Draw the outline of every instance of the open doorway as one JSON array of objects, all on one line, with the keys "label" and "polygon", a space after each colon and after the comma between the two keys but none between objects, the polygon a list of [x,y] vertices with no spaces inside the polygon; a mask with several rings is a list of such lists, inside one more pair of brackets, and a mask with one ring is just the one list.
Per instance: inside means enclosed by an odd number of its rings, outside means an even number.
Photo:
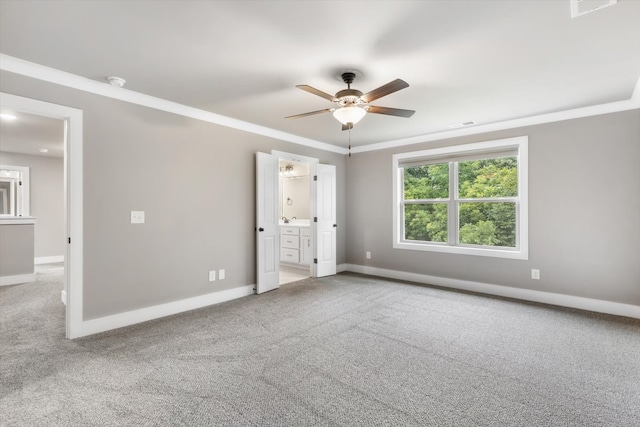
[{"label": "open doorway", "polygon": [[312,273],[313,253],[313,237],[311,232],[312,210],[311,188],[312,180],[311,167],[309,163],[285,159],[279,159],[279,216],[280,250],[279,284],[281,285],[311,277]]},{"label": "open doorway", "polygon": [[[31,287],[38,287],[38,294],[63,295],[65,266],[66,236],[64,165],[65,143],[65,119],[44,116],[2,106],[0,110],[0,138],[2,142],[0,149],[0,190],[3,199],[0,208],[0,230],[3,259],[0,263],[0,279],[4,285]],[[26,317],[39,315],[26,310],[20,314]],[[65,297],[57,297],[58,303],[66,303]],[[23,293],[30,293],[25,289]]]},{"label": "open doorway", "polygon": [[[256,152],[256,293],[260,294],[280,287],[281,255],[292,264],[304,271],[306,264],[301,264],[299,260],[314,259],[309,264],[308,274],[301,277],[322,277],[336,274],[336,166],[320,164],[318,159],[273,150],[271,154]],[[295,168],[294,162],[309,164],[309,222],[292,222],[288,215],[294,216],[282,206],[289,206],[287,198],[292,199],[291,207],[295,204],[295,199],[290,195],[281,197],[280,165],[284,164],[283,175],[287,170],[287,165],[291,165],[290,170]],[[305,246],[312,249],[305,252]]]},{"label": "open doorway", "polygon": [[[82,270],[83,251],[82,236],[82,111],[73,108],[4,93],[0,93],[0,107],[3,113],[22,118],[28,124],[38,121],[50,123],[59,131],[53,133],[57,143],[50,146],[43,145],[43,135],[36,135],[34,142],[40,157],[33,156],[33,165],[29,167],[32,183],[37,179],[33,174],[43,175],[43,188],[41,192],[53,197],[54,201],[48,200],[46,196],[37,202],[44,208],[39,215],[44,222],[61,223],[56,227],[44,227],[39,235],[40,253],[35,253],[31,261],[31,266],[38,264],[61,264],[63,278],[60,289],[62,302],[66,305],[65,324],[66,338],[82,337]],[[41,164],[52,162],[62,167],[47,171]],[[58,215],[50,215],[52,209],[47,204],[62,205]],[[62,179],[47,179],[46,175],[51,173],[58,174]],[[23,155],[19,159],[13,154],[15,160],[31,161]],[[59,185],[58,191],[48,191],[46,187],[51,186],[50,190]],[[3,149],[7,147],[5,135],[3,133]],[[11,128],[3,126],[3,132]],[[23,134],[23,144],[27,144]],[[20,130],[15,136],[20,137]],[[36,200],[30,199],[31,205]]]}]

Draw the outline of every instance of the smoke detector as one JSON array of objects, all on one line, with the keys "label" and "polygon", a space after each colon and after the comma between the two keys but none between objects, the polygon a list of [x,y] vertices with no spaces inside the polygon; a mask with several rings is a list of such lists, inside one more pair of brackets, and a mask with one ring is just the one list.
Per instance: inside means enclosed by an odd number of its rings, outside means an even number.
[{"label": "smoke detector", "polygon": [[122,88],[126,82],[123,78],[112,76],[111,76],[107,78],[108,82],[113,86]]},{"label": "smoke detector", "polygon": [[570,0],[571,8],[571,17],[573,18],[599,10],[603,8],[617,4],[617,0]]}]

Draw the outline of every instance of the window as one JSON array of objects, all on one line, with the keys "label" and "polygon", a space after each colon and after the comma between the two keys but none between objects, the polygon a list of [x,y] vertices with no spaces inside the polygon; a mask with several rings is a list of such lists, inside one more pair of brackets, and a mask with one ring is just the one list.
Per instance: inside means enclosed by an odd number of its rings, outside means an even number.
[{"label": "window", "polygon": [[393,155],[394,179],[394,248],[523,259],[528,259],[527,156],[528,137],[524,136],[500,140]]}]

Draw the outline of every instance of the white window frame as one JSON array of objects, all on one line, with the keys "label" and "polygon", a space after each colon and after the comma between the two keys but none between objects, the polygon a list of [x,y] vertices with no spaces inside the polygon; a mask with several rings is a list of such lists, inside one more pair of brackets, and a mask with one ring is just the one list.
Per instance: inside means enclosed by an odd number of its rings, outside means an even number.
[{"label": "white window frame", "polygon": [[[392,155],[393,179],[393,248],[400,249],[427,251],[514,259],[528,260],[528,135],[511,138],[404,153]],[[441,163],[453,161],[461,156],[481,156],[502,150],[512,150],[517,151],[518,164],[518,196],[514,198],[500,198],[473,200],[458,199],[458,203],[468,201],[478,202],[493,201],[516,201],[516,248],[510,248],[473,245],[463,245],[457,244],[457,235],[460,224],[455,224],[454,230],[455,238],[446,243],[434,242],[420,242],[404,240],[403,187],[403,169],[400,165],[409,161],[437,161]],[[450,169],[450,188],[455,188],[456,194],[449,199],[457,197],[457,170]]]}]

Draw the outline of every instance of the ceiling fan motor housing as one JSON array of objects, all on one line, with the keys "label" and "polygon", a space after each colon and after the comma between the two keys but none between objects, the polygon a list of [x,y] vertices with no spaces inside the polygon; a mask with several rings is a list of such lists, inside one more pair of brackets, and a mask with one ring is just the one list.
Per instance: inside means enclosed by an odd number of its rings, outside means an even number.
[{"label": "ceiling fan motor housing", "polygon": [[361,91],[354,89],[346,89],[340,91],[336,93],[335,97],[339,100],[337,103],[338,105],[343,106],[349,104],[361,104],[365,102],[361,98],[363,94]]}]

